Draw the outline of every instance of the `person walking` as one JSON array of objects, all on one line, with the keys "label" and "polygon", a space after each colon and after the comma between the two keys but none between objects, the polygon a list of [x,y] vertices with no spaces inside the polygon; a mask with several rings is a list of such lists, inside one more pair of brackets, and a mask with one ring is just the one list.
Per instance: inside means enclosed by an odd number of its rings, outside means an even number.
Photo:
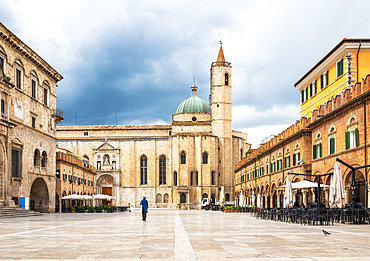
[{"label": "person walking", "polygon": [[140,203],[140,204],[142,207],[142,220],[145,221],[146,221],[146,217],[148,212],[148,201],[146,200],[146,196],[143,196],[143,198]]}]

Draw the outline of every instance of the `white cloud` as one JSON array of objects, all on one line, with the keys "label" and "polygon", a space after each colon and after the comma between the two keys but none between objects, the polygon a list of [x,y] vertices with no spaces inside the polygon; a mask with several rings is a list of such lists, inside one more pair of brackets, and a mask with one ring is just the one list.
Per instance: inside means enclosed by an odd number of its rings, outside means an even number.
[{"label": "white cloud", "polygon": [[252,128],[246,128],[236,129],[239,131],[246,132],[248,135],[247,142],[251,144],[253,149],[257,149],[262,142],[266,139],[267,142],[271,136],[277,135],[283,131],[287,128],[293,124],[288,124],[274,125],[268,125],[260,126]]}]

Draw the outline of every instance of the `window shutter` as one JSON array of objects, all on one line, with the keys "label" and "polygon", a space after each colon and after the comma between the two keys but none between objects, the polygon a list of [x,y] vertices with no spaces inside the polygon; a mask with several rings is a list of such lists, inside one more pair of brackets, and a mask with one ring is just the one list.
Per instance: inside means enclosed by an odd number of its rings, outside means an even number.
[{"label": "window shutter", "polygon": [[316,159],[317,157],[317,145],[313,145],[313,159]]},{"label": "window shutter", "polygon": [[312,82],[309,87],[310,87],[310,97],[314,96],[313,95],[313,89]]},{"label": "window shutter", "polygon": [[305,90],[306,95],[306,99],[307,101],[309,97],[308,96],[308,88],[307,86]]},{"label": "window shutter", "polygon": [[316,95],[317,91],[317,80],[315,80],[315,88],[314,86],[315,92],[314,92]]},{"label": "window shutter", "polygon": [[329,80],[329,72],[327,69],[326,76],[326,86],[328,86]]},{"label": "window shutter", "polygon": [[298,162],[300,159],[300,152],[298,152],[297,156],[298,154]]},{"label": "window shutter", "polygon": [[346,150],[350,149],[350,132],[348,131],[346,132],[345,133],[345,142]]},{"label": "window shutter", "polygon": [[302,90],[301,93],[301,103],[305,102],[304,101],[304,90]]},{"label": "window shutter", "polygon": [[357,148],[359,145],[359,141],[358,128],[356,128],[355,131],[355,142]]},{"label": "window shutter", "polygon": [[337,65],[336,68],[336,72],[337,76],[336,74],[337,78],[339,75],[340,66],[340,62],[339,62],[335,65]]},{"label": "window shutter", "polygon": [[324,87],[324,78],[322,74],[320,77],[320,82],[321,84],[320,85],[322,90]]},{"label": "window shutter", "polygon": [[319,157],[322,157],[322,145],[320,142],[319,147]]},{"label": "window shutter", "polygon": [[340,70],[340,75],[343,75],[343,66],[344,64],[343,57],[340,62],[340,67],[341,65]]},{"label": "window shutter", "polygon": [[293,154],[293,166],[296,166],[296,154]]},{"label": "window shutter", "polygon": [[330,141],[330,154],[334,154],[335,152],[335,138],[331,138]]},{"label": "window shutter", "polygon": [[288,167],[290,167],[290,154],[288,157]]}]

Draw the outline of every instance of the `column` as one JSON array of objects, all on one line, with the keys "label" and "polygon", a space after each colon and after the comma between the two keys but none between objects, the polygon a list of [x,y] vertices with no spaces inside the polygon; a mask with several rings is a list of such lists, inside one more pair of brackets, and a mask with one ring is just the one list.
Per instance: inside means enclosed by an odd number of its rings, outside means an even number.
[{"label": "column", "polygon": [[345,200],[345,204],[349,204],[352,203],[351,192],[350,186],[345,186],[347,187],[344,187]]},{"label": "column", "polygon": [[303,203],[307,208],[308,206],[308,191],[309,190],[306,189],[302,190],[303,198]]}]

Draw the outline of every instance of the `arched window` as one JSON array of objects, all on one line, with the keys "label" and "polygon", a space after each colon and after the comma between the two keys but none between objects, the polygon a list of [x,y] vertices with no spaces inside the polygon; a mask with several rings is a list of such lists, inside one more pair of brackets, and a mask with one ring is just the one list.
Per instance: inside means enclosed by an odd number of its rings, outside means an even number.
[{"label": "arched window", "polygon": [[177,186],[177,173],[175,170],[173,178],[174,180],[173,179],[174,186]]},{"label": "arched window", "polygon": [[230,197],[229,193],[226,193],[225,196],[225,201],[230,201]]},{"label": "arched window", "polygon": [[225,73],[225,85],[229,85],[229,78],[228,73]]},{"label": "arched window", "polygon": [[159,185],[165,185],[166,183],[166,160],[165,156],[161,156],[159,160]]},{"label": "arched window", "polygon": [[169,196],[166,192],[166,194],[164,194],[163,201],[163,203],[169,203]]},{"label": "arched window", "polygon": [[162,203],[162,196],[159,192],[156,196],[156,203]]},{"label": "arched window", "polygon": [[42,154],[41,163],[41,167],[46,167],[47,161],[47,153],[44,151]]},{"label": "arched window", "polygon": [[39,150],[37,148],[34,153],[34,166],[39,166],[40,154]]},{"label": "arched window", "polygon": [[208,198],[207,192],[206,194],[205,192],[202,196],[202,198]]},{"label": "arched window", "polygon": [[181,154],[181,164],[186,164],[186,155],[184,151],[182,151]]},{"label": "arched window", "polygon": [[140,160],[140,167],[141,173],[140,171],[141,177],[141,185],[147,185],[147,157],[144,155],[143,155]]},{"label": "arched window", "polygon": [[87,160],[89,161],[89,157],[86,155],[82,156]]},{"label": "arched window", "polygon": [[208,164],[208,156],[207,152],[204,152],[203,155],[203,164]]}]

